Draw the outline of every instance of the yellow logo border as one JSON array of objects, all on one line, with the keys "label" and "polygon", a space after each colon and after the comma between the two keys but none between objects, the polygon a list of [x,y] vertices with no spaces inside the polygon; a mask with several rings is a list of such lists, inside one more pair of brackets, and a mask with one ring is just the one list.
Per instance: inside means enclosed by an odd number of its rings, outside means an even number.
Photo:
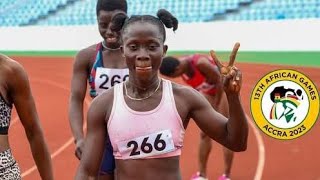
[{"label": "yellow logo border", "polygon": [[[319,93],[317,88],[310,78],[309,78],[304,74],[296,70],[288,69],[279,69],[270,72],[262,77],[256,84],[252,91],[250,99],[250,111],[254,121],[260,130],[267,135],[273,138],[283,140],[289,140],[298,138],[307,133],[313,126],[316,122],[318,118],[319,114],[320,104]],[[271,124],[265,117],[262,111],[262,106],[261,102],[263,95],[270,85],[271,85],[279,81],[292,81],[296,83],[302,87],[308,95],[309,105],[309,110],[307,115],[303,121],[298,125],[294,127],[285,129],[277,127]],[[312,89],[312,91],[309,90]]]}]

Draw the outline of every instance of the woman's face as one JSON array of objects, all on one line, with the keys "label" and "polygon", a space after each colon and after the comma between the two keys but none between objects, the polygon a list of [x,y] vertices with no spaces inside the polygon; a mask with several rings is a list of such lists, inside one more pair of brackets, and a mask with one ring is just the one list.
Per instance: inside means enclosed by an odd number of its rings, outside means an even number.
[{"label": "woman's face", "polygon": [[100,10],[97,18],[98,24],[98,28],[101,36],[105,41],[106,45],[111,48],[116,48],[120,46],[120,33],[118,32],[112,32],[110,29],[111,20],[114,14],[121,12],[123,12],[119,10],[109,11]]},{"label": "woman's face", "polygon": [[123,45],[120,47],[126,59],[127,65],[130,71],[130,75],[147,80],[154,77],[158,75],[158,71],[163,57],[167,51],[167,47],[163,41],[163,36],[160,32],[157,25],[153,24],[149,22],[144,22],[138,21],[128,25],[122,35]]}]

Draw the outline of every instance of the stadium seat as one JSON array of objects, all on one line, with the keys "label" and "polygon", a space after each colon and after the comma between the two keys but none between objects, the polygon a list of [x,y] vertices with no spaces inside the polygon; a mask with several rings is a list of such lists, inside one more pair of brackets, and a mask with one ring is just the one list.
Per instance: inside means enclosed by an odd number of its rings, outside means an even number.
[{"label": "stadium seat", "polygon": [[[319,18],[320,14],[320,0],[260,0],[258,1],[248,0],[163,0],[128,0],[128,14],[150,14],[155,15],[158,9],[165,8],[174,14],[180,22],[204,22],[213,21],[218,17],[223,16],[225,20],[237,21],[250,20],[274,20],[310,18]],[[29,0],[25,1],[13,0],[0,0],[0,20],[1,26],[14,26],[37,25],[56,26],[61,25],[65,26],[72,25],[89,25],[96,24],[96,0]]]}]

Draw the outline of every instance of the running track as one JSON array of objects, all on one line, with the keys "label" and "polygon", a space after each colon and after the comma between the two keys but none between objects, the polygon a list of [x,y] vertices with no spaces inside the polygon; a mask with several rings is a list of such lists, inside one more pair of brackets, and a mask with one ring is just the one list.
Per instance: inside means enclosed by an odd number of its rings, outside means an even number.
[{"label": "running track", "polygon": [[[53,161],[55,179],[62,180],[73,179],[77,167],[79,162],[74,155],[74,147],[68,121],[68,101],[70,90],[70,84],[72,64],[72,58],[24,57],[12,57],[21,63],[26,69],[28,73],[41,122]],[[254,122],[250,118],[249,127],[250,127],[247,151],[235,155],[232,173],[232,180],[287,179],[320,180],[319,161],[320,163],[320,145],[319,141],[320,131],[319,122],[305,135],[300,138],[289,141],[281,141],[273,139],[261,133],[255,126]],[[22,170],[24,179],[27,180],[35,180],[40,179],[38,172],[36,171],[27,140],[22,126],[14,112],[13,117],[12,124],[10,128],[10,141],[13,152]],[[265,74],[271,70],[277,69],[285,66],[256,64],[236,63],[243,73],[244,83],[242,90],[242,99],[246,112],[250,117],[249,100],[252,89],[256,82]],[[181,166],[183,178],[187,180],[197,169],[197,154],[199,131],[195,124],[191,121],[186,134],[183,152],[181,159]],[[222,152],[220,146],[214,142],[213,151],[210,156],[208,174],[209,172],[209,179],[216,179],[222,173],[223,167]],[[315,82],[316,86],[320,87],[320,68],[290,67],[286,66],[285,68],[290,68],[302,71],[304,73]],[[87,109],[91,98],[87,98],[85,109]],[[178,78],[174,81],[181,82]]]}]

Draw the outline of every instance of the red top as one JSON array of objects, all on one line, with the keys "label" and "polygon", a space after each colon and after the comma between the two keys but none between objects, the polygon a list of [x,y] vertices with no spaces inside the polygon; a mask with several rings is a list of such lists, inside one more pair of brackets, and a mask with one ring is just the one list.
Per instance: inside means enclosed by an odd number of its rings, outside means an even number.
[{"label": "red top", "polygon": [[210,95],[214,95],[217,91],[217,90],[214,84],[208,84],[206,81],[205,76],[201,74],[201,72],[197,69],[196,65],[198,61],[201,57],[204,57],[208,59],[212,64],[216,66],[213,60],[212,60],[206,56],[198,54],[194,54],[191,59],[190,57],[188,60],[190,61],[191,67],[193,69],[193,73],[192,77],[190,77],[186,74],[184,74],[182,75],[182,79],[189,85],[195,89],[203,93]]}]

